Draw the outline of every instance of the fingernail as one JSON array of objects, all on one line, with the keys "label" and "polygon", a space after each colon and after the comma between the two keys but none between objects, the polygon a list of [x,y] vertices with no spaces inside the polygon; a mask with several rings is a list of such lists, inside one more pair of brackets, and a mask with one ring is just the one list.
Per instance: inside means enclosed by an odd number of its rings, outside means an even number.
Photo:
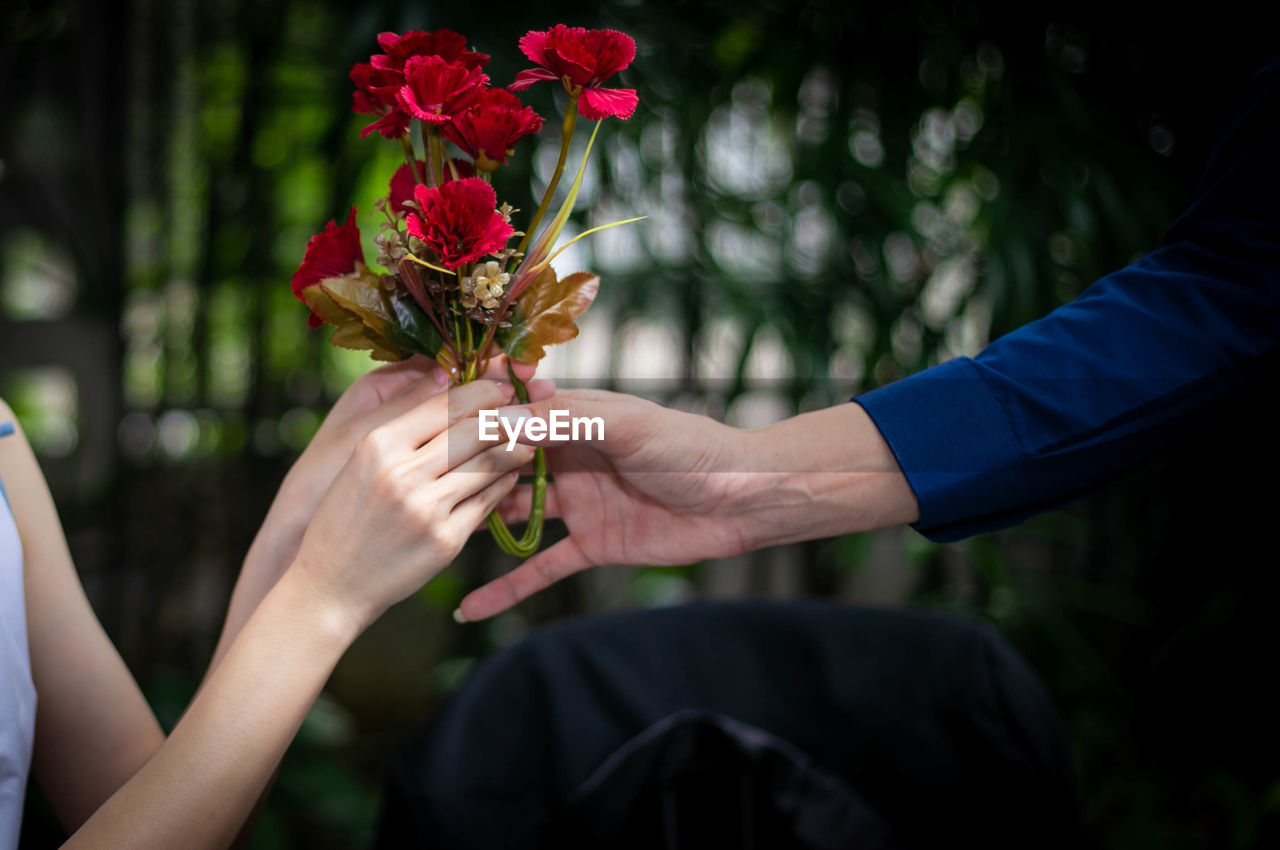
[{"label": "fingernail", "polygon": [[430,376],[432,381],[438,386],[442,387],[447,385],[449,382],[449,375],[444,369],[437,368],[432,371]]},{"label": "fingernail", "polygon": [[460,608],[453,610],[452,617],[455,622],[459,624],[464,624],[468,622],[468,620],[462,612]]}]

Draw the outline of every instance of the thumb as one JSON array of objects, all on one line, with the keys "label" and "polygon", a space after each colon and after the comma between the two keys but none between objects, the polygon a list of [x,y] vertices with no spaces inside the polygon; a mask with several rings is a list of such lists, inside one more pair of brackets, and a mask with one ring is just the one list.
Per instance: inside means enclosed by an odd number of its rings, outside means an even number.
[{"label": "thumb", "polygon": [[617,431],[626,420],[625,403],[611,398],[600,398],[601,394],[586,394],[562,391],[541,400],[501,408],[497,413],[507,436],[527,445],[542,445],[575,442],[588,442],[600,448],[609,448],[611,430]]}]

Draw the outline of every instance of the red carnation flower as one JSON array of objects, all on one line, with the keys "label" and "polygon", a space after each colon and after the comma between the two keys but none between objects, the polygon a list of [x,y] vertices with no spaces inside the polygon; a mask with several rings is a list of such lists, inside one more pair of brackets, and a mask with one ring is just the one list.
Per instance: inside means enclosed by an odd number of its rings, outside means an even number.
[{"label": "red carnation flower", "polygon": [[382,116],[361,130],[361,139],[377,131],[387,138],[395,138],[405,134],[408,130],[410,118],[400,107],[396,96],[403,83],[403,73],[397,70],[376,68],[372,63],[359,63],[352,68],[349,76],[357,88],[353,94],[352,111],[357,113]]},{"label": "red carnation flower", "polygon": [[414,188],[414,196],[421,210],[408,215],[407,230],[436,251],[443,266],[451,270],[501,250],[513,233],[512,227],[496,210],[496,194],[490,185],[478,178],[472,177],[448,182],[435,189],[420,185]]},{"label": "red carnation flower", "polygon": [[439,126],[448,123],[454,116],[475,104],[484,91],[484,85],[489,78],[477,69],[468,67],[460,62],[449,62],[438,56],[416,56],[410,58],[405,65],[405,84],[400,90],[397,97],[402,108],[422,121]]},{"label": "red carnation flower", "polygon": [[[399,166],[391,179],[388,201],[393,212],[407,214],[413,211],[413,207],[408,207],[405,202],[414,199],[414,189],[421,181],[411,172],[407,163]],[[454,157],[452,161],[459,178],[469,177],[473,175],[472,163]],[[419,176],[425,175],[425,163],[421,160],[416,160]],[[452,171],[446,166],[444,173],[446,181],[452,180]]]},{"label": "red carnation flower", "polygon": [[454,143],[471,157],[482,170],[493,170],[499,164],[504,164],[516,141],[525,136],[535,133],[541,128],[543,120],[532,108],[524,106],[516,96],[503,89],[491,89],[485,91],[480,99],[472,108],[454,118],[453,123],[441,129],[443,137]]},{"label": "red carnation flower", "polygon": [[449,62],[460,62],[469,68],[480,69],[490,60],[488,55],[466,50],[466,38],[460,34],[444,28],[433,32],[412,31],[399,35],[389,32],[380,33],[377,40],[385,55],[371,57],[371,64],[384,68],[392,68],[403,71],[406,61],[415,56],[437,55]]},{"label": "red carnation flower", "polygon": [[[296,297],[306,302],[301,293],[305,289],[326,279],[351,273],[364,263],[359,231],[355,223],[357,208],[353,206],[350,210],[345,224],[339,226],[334,219],[326,225],[323,231],[310,239],[306,247],[303,260],[291,279],[291,288]],[[312,329],[320,327],[324,321],[313,311],[308,318],[308,324]]]},{"label": "red carnation flower", "polygon": [[356,113],[382,116],[360,132],[362,138],[376,131],[388,138],[396,138],[408,132],[410,117],[399,101],[398,94],[405,84],[405,65],[412,57],[437,56],[448,62],[457,62],[470,69],[480,69],[490,60],[488,55],[466,50],[465,37],[455,32],[443,29],[433,32],[411,31],[401,35],[385,31],[378,36],[378,43],[385,53],[372,55],[368,63],[356,63],[349,75],[356,87],[351,108]]},{"label": "red carnation flower", "polygon": [[580,92],[579,111],[590,120],[599,120],[611,116],[626,120],[633,114],[638,102],[635,91],[630,89],[604,89],[600,84],[629,65],[635,56],[635,42],[626,34],[612,30],[588,30],[557,25],[548,31],[531,31],[521,38],[519,46],[527,57],[541,67],[519,72],[509,90],[522,90],[541,80],[561,81],[571,95]]}]

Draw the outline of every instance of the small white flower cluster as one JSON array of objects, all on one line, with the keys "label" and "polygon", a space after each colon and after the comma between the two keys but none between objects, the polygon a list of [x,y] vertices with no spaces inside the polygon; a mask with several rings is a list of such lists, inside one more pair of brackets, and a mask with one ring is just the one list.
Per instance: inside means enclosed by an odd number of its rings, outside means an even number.
[{"label": "small white flower cluster", "polygon": [[487,309],[493,309],[497,307],[506,287],[510,280],[510,274],[503,272],[500,262],[492,261],[476,264],[473,275],[463,278],[461,285],[461,303],[464,308],[471,309],[479,305]]}]

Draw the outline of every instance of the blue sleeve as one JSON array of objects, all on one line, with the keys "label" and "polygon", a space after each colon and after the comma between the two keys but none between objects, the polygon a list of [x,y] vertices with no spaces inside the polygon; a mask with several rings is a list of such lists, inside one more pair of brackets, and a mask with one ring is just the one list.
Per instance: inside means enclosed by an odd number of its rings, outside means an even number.
[{"label": "blue sleeve", "polygon": [[1224,130],[1191,205],[1166,233],[1163,246],[1142,260],[1097,281],[1076,300],[995,341],[974,358],[956,359],[853,399],[867,410],[897,458],[920,504],[919,532],[942,542],[1014,524],[1036,512],[1061,505],[1167,447],[1211,409],[1214,401],[1274,366],[1280,341],[1280,150],[1274,142],[1280,123],[1280,63],[1275,63],[1251,80],[1243,105]]}]

